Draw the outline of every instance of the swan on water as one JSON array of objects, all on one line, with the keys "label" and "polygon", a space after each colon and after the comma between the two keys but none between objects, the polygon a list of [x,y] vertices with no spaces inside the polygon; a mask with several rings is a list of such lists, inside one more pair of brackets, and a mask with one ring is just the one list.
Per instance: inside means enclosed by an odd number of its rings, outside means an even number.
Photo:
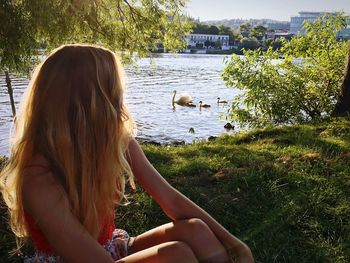
[{"label": "swan on water", "polygon": [[175,101],[176,91],[175,89],[173,92],[172,102],[173,106],[175,104],[179,104],[177,105],[183,106],[196,107],[196,105],[192,104],[193,99],[192,98],[192,97],[185,93],[181,94],[179,98],[176,100]]}]

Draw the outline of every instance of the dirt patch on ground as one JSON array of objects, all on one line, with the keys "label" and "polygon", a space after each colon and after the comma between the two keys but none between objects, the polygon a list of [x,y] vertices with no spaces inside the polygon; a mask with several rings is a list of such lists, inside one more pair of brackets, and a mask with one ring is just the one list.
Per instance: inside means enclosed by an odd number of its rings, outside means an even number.
[{"label": "dirt patch on ground", "polygon": [[342,153],[339,157],[341,159],[346,160],[350,160],[350,152],[344,152],[346,153]]},{"label": "dirt patch on ground", "polygon": [[220,170],[212,176],[212,180],[220,180],[229,178],[233,175],[236,175],[247,171],[249,169],[246,167],[238,167],[240,168],[235,167],[233,168],[225,168]]},{"label": "dirt patch on ground", "polygon": [[300,161],[316,161],[320,159],[321,157],[319,153],[308,153],[299,158]]}]

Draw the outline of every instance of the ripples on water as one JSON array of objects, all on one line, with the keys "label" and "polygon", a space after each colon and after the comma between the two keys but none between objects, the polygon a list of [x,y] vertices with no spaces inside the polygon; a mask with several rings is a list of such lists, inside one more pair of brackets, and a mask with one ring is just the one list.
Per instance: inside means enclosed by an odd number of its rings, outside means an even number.
[{"label": "ripples on water", "polygon": [[[224,66],[224,56],[216,55],[196,55],[182,54],[178,55],[162,54],[151,58],[140,59],[135,66],[129,66],[125,69],[127,82],[126,98],[129,109],[137,123],[138,135],[142,140],[163,143],[171,143],[179,141],[191,142],[195,140],[219,135],[227,131],[223,127],[226,121],[219,118],[228,111],[228,106],[216,104],[217,97],[231,102],[239,91],[226,88],[220,76]],[[12,122],[12,114],[4,76],[0,75],[0,154],[7,154],[9,133]],[[197,107],[192,108],[177,106],[174,111],[171,103],[173,90],[177,90],[177,96],[184,92],[192,96]],[[28,84],[28,79],[12,76],[12,82],[17,108],[24,90]],[[200,110],[198,104],[200,100],[207,104],[211,104],[211,108]],[[194,128],[195,134],[189,132],[189,128]]]}]

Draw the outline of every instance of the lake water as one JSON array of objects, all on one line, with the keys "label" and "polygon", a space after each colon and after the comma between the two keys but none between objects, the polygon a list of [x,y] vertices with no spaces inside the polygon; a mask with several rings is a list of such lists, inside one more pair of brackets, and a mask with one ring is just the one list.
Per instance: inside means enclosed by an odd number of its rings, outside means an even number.
[{"label": "lake water", "polygon": [[[188,143],[200,139],[206,139],[210,136],[217,136],[228,131],[223,127],[227,122],[221,117],[228,111],[228,106],[216,104],[217,96],[224,100],[232,101],[239,91],[225,86],[220,76],[224,68],[224,56],[220,55],[160,54],[150,58],[144,58],[137,61],[136,65],[126,67],[127,87],[126,99],[129,109],[137,123],[138,137],[142,140],[167,144],[182,141]],[[11,109],[4,76],[0,75],[0,154],[7,154],[9,133],[12,123]],[[187,93],[193,98],[196,108],[182,107],[177,105],[173,109],[172,102],[173,89],[177,91],[177,96],[182,93]],[[13,89],[17,107],[23,93],[28,84],[28,79],[12,76]],[[212,107],[200,110],[198,103],[201,100]],[[189,132],[190,128],[194,128],[194,133]]]}]

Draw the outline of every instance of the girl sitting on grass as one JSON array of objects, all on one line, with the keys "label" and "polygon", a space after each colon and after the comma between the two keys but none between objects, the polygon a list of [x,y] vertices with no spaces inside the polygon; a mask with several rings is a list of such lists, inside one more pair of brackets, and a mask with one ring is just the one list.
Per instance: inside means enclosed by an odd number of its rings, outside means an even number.
[{"label": "girl sitting on grass", "polygon": [[[85,45],[65,45],[55,50],[36,70],[22,102],[21,111],[16,120],[15,131],[11,145],[11,155],[8,163],[1,173],[1,190],[5,201],[9,209],[12,230],[19,239],[30,237],[34,243],[37,252],[34,256],[25,258],[25,262],[54,262],[79,263],[120,262],[129,263],[140,262],[144,263],[171,262],[183,263],[190,262],[232,262],[228,256],[232,252],[240,263],[249,263],[254,262],[250,249],[242,242],[231,234],[208,214],[168,184],[164,178],[156,171],[146,158],[141,148],[133,136],[134,125],[124,103],[123,69],[119,61],[112,52],[100,47]],[[162,208],[172,222],[150,230],[135,237],[130,237],[124,230],[116,229],[114,224],[115,208],[123,198],[126,179],[134,186],[134,177]]]}]

